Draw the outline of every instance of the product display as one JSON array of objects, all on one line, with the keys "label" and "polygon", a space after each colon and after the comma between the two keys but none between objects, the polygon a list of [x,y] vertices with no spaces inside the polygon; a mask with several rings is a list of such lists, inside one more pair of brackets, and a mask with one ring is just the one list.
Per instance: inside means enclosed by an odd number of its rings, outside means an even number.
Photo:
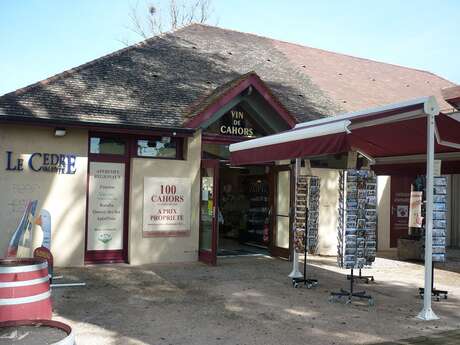
[{"label": "product display", "polygon": [[308,207],[307,236],[307,249],[310,254],[315,254],[317,250],[318,242],[318,233],[319,211],[320,187],[320,181],[319,177],[313,177],[315,176],[309,178],[308,199]]},{"label": "product display", "polygon": [[268,184],[266,180],[257,179],[250,182],[248,186],[249,205],[247,221],[247,234],[245,240],[260,243],[264,243],[268,241],[268,239],[264,240],[264,228],[268,221],[268,213],[269,209],[268,204]]},{"label": "product display", "polygon": [[[433,262],[445,262],[446,258],[446,251],[447,205],[447,177],[438,176],[434,178],[433,194],[433,207],[432,254]],[[425,232],[425,218],[426,210],[425,206],[426,198],[426,181],[425,176],[418,176],[414,184],[414,189],[423,192],[423,199],[425,201],[422,205],[422,214],[423,218],[421,230],[421,237],[424,244]]]},{"label": "product display", "polygon": [[304,253],[305,249],[306,221],[307,209],[308,205],[308,177],[304,175],[298,175],[296,183],[296,191],[295,210],[294,233],[294,248],[297,253]]},{"label": "product display", "polygon": [[433,246],[432,256],[434,262],[445,262],[446,258],[446,243],[447,211],[447,177],[434,177],[433,215],[433,239],[432,248]]},{"label": "product display", "polygon": [[366,266],[370,266],[375,260],[376,253],[377,203],[377,181],[374,172],[367,170],[358,170],[350,169],[340,173],[339,182],[340,187],[339,196],[338,248],[338,265],[344,268],[351,269],[355,268],[360,269]]},{"label": "product display", "polygon": [[[305,249],[304,247],[306,242],[308,252],[312,254],[316,252],[318,241],[319,200],[320,192],[320,178],[313,176],[300,175],[297,180],[296,193],[295,225],[294,238],[294,246],[297,253],[304,253]],[[305,241],[305,236],[307,233],[307,241]]]}]

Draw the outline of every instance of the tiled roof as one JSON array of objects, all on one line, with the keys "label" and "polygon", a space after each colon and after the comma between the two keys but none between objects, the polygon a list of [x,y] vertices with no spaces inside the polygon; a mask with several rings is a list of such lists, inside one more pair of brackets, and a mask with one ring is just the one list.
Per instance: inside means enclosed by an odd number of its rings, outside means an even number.
[{"label": "tiled roof", "polygon": [[428,72],[353,57],[279,41],[254,35],[203,25],[193,24],[176,31],[151,38],[141,43],[105,56],[40,82],[0,97],[0,118],[10,118],[73,121],[130,126],[161,127],[181,127],[199,106],[200,101],[209,101],[209,97],[219,93],[219,88],[225,84],[230,84],[252,70],[268,85],[274,95],[298,121],[302,121],[335,114],[433,94],[438,97],[442,108],[448,106],[443,100],[440,89],[456,85]]}]

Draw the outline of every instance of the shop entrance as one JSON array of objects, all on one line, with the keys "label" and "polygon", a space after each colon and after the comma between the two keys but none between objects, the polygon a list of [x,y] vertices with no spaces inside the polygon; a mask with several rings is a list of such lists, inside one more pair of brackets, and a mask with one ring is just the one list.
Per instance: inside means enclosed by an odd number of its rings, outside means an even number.
[{"label": "shop entrance", "polygon": [[204,143],[203,148],[201,170],[200,235],[199,260],[209,264],[216,264],[218,258],[237,256],[259,256],[268,255],[289,258],[292,241],[290,228],[292,224],[291,210],[292,200],[292,186],[291,171],[289,166],[257,165],[241,167],[231,167],[227,158],[229,154],[226,144]]},{"label": "shop entrance", "polygon": [[270,240],[270,218],[272,207],[270,200],[269,167],[261,166],[255,166],[240,168],[234,168],[225,163],[221,163],[220,167],[218,223],[219,223],[218,236],[217,256],[224,256],[244,255],[249,256],[268,255]]}]

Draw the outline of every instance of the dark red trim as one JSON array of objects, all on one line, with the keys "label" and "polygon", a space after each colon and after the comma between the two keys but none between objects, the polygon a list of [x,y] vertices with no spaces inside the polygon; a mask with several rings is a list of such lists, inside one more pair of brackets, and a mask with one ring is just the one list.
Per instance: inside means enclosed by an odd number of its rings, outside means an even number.
[{"label": "dark red trim", "polygon": [[[213,195],[214,207],[217,213],[219,205],[218,203],[219,199],[219,160],[208,160],[202,159],[200,169],[200,182],[199,221],[199,228],[200,234],[202,230],[201,225],[201,204],[202,182],[202,178],[201,174],[203,168],[212,168],[214,173],[213,178]],[[201,245],[199,242],[199,254],[198,252],[199,261],[212,265],[217,265],[217,248],[218,234],[217,223],[218,219],[217,214],[215,214],[212,221],[211,247],[210,251],[200,249]]]},{"label": "dark red trim", "polygon": [[[128,262],[129,208],[130,182],[130,156],[132,141],[129,136],[112,135],[105,133],[98,133],[88,132],[88,160],[87,173],[86,196],[85,232],[85,264],[94,263],[111,263]],[[125,166],[124,183],[124,192],[123,237],[123,250],[110,250],[90,251],[87,249],[88,229],[89,193],[90,165],[91,162],[123,163]],[[94,136],[97,137],[124,139],[125,143],[125,155],[112,155],[90,154],[90,138]]]},{"label": "dark red trim", "polygon": [[346,133],[340,133],[338,134],[332,134],[308,139],[304,139],[278,144],[269,145],[250,149],[232,152],[230,158],[232,165],[248,165],[264,163],[275,161],[288,160],[303,157],[330,154],[334,154],[349,151]]},{"label": "dark red trim", "polygon": [[[377,175],[403,176],[410,175],[422,175],[426,174],[426,162],[418,162],[416,163],[411,163],[389,164],[380,164],[372,166],[372,170],[376,172]],[[460,161],[442,161],[441,166],[441,174],[460,174]]]},{"label": "dark red trim", "polygon": [[250,86],[257,90],[260,94],[290,127],[294,127],[297,122],[296,120],[274,95],[273,95],[268,87],[255,73],[251,73],[245,78],[240,81],[233,87],[205,108],[202,112],[195,116],[184,124],[184,127],[191,128],[199,128],[201,124],[209,119],[220,109],[227,104]]},{"label": "dark red trim", "polygon": [[278,192],[277,187],[277,180],[279,172],[284,171],[289,171],[290,183],[290,189],[289,210],[291,210],[293,204],[294,186],[295,185],[294,176],[290,165],[285,165],[283,166],[278,166],[272,167],[271,172],[271,188],[272,192],[270,197],[270,201],[272,210],[270,218],[270,245],[269,247],[271,256],[279,257],[287,259],[290,259],[290,254],[292,249],[293,241],[293,233],[290,229],[292,229],[293,223],[294,220],[292,216],[292,212],[287,216],[289,216],[289,249],[278,247],[276,245],[276,223],[277,213],[276,200],[276,196]]},{"label": "dark red trim", "polygon": [[195,129],[191,128],[171,127],[167,128],[159,127],[137,126],[122,124],[104,124],[93,122],[69,121],[55,120],[35,118],[23,117],[19,120],[17,116],[0,116],[0,123],[6,123],[14,125],[37,125],[45,127],[59,127],[68,128],[85,129],[93,131],[98,131],[108,133],[135,134],[138,135],[163,135],[171,136],[175,132],[177,137],[190,137],[195,133]]}]

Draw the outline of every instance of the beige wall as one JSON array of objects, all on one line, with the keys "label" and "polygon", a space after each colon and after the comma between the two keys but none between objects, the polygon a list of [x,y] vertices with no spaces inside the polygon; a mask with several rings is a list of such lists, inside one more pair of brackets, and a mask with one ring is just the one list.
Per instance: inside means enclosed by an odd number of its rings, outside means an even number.
[{"label": "beige wall", "polygon": [[335,169],[317,168],[307,169],[309,168],[302,168],[301,173],[304,174],[308,174],[320,177],[320,196],[318,234],[318,243],[317,254],[322,255],[331,255],[333,256],[337,254],[337,223],[338,217],[339,179],[339,170]]},{"label": "beige wall", "polygon": [[[200,169],[201,155],[201,133],[197,132],[194,137],[188,139],[186,155],[186,160],[142,159],[138,158],[132,159],[131,170],[130,203],[129,246],[129,264],[136,264],[174,262],[194,261],[198,260],[199,224]],[[144,238],[142,234],[143,210],[143,185],[144,177],[183,177],[188,178],[192,181],[191,199],[191,235],[184,237],[166,237]]]},{"label": "beige wall", "polygon": [[[47,210],[51,213],[52,235],[51,248],[56,266],[66,266],[83,265],[85,232],[86,192],[87,154],[87,131],[74,129],[69,129],[65,137],[55,137],[53,128],[29,126],[0,125],[0,153],[2,157],[0,172],[0,217],[2,234],[0,238],[0,256],[4,255],[9,241],[20,220],[24,210],[25,203],[29,200],[38,200],[37,216],[42,208]],[[31,171],[26,163],[33,152],[48,153],[63,153],[76,155],[76,173],[72,175]],[[6,171],[6,151],[14,151],[14,157],[24,159],[24,171]],[[41,244],[42,234],[41,230],[38,226],[34,226],[34,248]]]},{"label": "beige wall", "polygon": [[394,248],[390,248],[390,221],[391,205],[390,194],[391,176],[378,176],[377,181],[377,186],[378,204],[377,208],[378,212],[378,227],[377,231],[378,235],[378,251],[382,251],[395,250]]}]

